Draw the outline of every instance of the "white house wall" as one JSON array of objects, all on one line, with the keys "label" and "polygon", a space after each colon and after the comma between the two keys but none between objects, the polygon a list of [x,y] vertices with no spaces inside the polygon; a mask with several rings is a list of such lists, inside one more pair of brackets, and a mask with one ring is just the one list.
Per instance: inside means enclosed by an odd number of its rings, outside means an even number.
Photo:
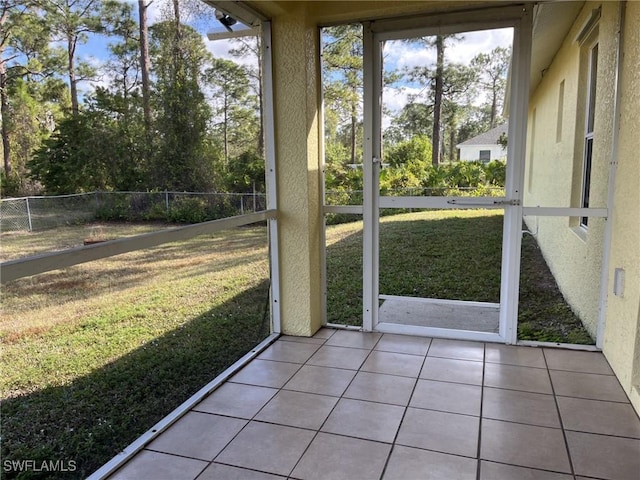
[{"label": "white house wall", "polygon": [[469,146],[462,145],[459,147],[460,151],[460,160],[465,161],[478,161],[480,152],[482,150],[491,150],[490,160],[506,160],[507,152],[501,145],[493,144],[491,145],[467,145]]}]

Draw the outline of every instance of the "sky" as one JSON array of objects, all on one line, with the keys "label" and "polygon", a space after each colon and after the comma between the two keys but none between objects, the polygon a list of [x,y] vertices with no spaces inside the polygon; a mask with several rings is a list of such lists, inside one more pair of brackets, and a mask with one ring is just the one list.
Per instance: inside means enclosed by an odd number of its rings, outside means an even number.
[{"label": "sky", "polygon": [[[509,28],[465,33],[460,40],[447,44],[446,55],[448,61],[459,63],[468,64],[475,55],[481,52],[489,52],[497,46],[509,47],[512,43],[513,31]],[[417,66],[435,65],[436,48],[425,48],[418,45],[400,41],[387,41],[383,50],[385,70],[405,71]],[[186,20],[202,35],[205,48],[217,58],[231,59],[236,62],[250,65],[255,64],[255,59],[249,57],[245,60],[232,57],[228,52],[233,46],[232,41],[224,40],[210,41],[205,34],[212,31],[221,32],[223,28],[213,15],[214,11],[211,7],[211,14],[192,21]],[[385,108],[392,114],[399,112],[411,96],[420,93],[425,87],[405,79],[399,84],[385,87],[383,94]],[[78,47],[79,55],[98,67],[106,61],[109,55],[107,43],[117,41],[104,36],[95,35],[90,37],[87,43]],[[168,5],[167,0],[154,0],[148,6],[148,22],[150,26],[163,19],[162,7]],[[80,87],[81,92],[88,93],[96,86],[105,86],[108,82],[108,78],[104,76],[91,82],[84,82]],[[133,16],[137,21],[138,13],[137,0],[126,0],[133,8]],[[390,122],[390,115],[385,115],[383,127],[387,127]],[[479,97],[478,102],[484,100]]]},{"label": "sky", "polygon": [[[213,16],[213,8],[211,8],[212,16],[198,21],[192,21],[188,19],[184,22],[192,25],[202,36],[205,48],[217,58],[232,59],[237,63],[249,65],[256,63],[250,57],[245,60],[236,58],[229,54],[229,50],[234,47],[233,43],[227,40],[210,41],[205,34],[212,31],[221,31],[221,25]],[[89,36],[87,43],[78,46],[77,51],[80,58],[91,63],[94,67],[99,67],[105,63],[109,56],[108,44],[117,42],[117,39],[94,34]],[[150,26],[162,20],[162,9],[166,2],[162,0],[150,1],[147,12],[148,24]],[[79,87],[82,93],[88,93],[96,86],[104,86],[108,85],[108,79],[104,75],[94,81],[82,82]],[[134,19],[138,22],[138,0],[124,0],[132,6]]]},{"label": "sky", "polygon": [[[512,45],[513,37],[513,29],[508,28],[463,33],[458,41],[446,43],[445,51],[446,61],[468,65],[478,53],[488,53],[498,46],[507,47]],[[423,47],[414,43],[409,43],[398,40],[386,42],[383,51],[383,63],[385,72],[409,70],[415,67],[424,66],[434,66],[436,62],[436,49]],[[384,107],[391,112],[398,112],[407,102],[409,97],[423,92],[425,86],[404,79],[401,85],[393,85],[385,87],[383,94]],[[484,98],[477,98],[477,104],[483,103]],[[387,116],[384,120],[385,124],[390,121]]]}]

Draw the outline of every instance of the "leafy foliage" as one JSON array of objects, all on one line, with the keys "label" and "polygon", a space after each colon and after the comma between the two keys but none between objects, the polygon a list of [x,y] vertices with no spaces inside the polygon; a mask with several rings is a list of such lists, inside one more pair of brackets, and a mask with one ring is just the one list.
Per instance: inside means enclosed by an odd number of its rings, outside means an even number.
[{"label": "leafy foliage", "polygon": [[[111,0],[27,0],[4,4],[0,33],[2,113],[3,152],[5,157],[2,185],[2,194],[27,194],[38,184],[44,193],[73,193],[96,189],[125,190],[222,191],[229,188],[264,189],[264,174],[257,170],[264,165],[259,84],[262,72],[227,60],[215,59],[206,49],[201,34],[181,21],[189,10],[199,19],[205,11],[195,1],[175,0],[172,9],[163,9],[162,20],[149,27],[151,76],[148,104],[143,89],[140,68],[140,27],[134,18],[132,4]],[[100,65],[79,54],[78,46],[96,34],[108,37],[109,60]],[[89,79],[97,79],[99,73],[103,81],[83,96],[79,85]],[[249,42],[234,51],[238,55],[259,53],[259,44]]]}]

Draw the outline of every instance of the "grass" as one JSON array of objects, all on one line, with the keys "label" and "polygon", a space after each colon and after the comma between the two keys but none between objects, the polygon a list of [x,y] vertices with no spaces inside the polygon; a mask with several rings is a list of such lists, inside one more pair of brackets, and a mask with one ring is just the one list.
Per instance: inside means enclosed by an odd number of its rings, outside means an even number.
[{"label": "grass", "polygon": [[[2,459],[75,460],[79,470],[67,473],[66,478],[84,478],[158,421],[263,339],[268,332],[268,324],[264,322],[268,287],[268,265],[265,227],[243,228],[132,253],[12,282],[3,289],[3,309],[0,319],[0,337],[3,344],[1,389],[2,395]],[[7,256],[25,252],[24,238],[6,240],[2,237]],[[30,473],[20,478],[47,478],[46,474]],[[39,247],[57,235],[47,232],[49,240],[37,241]],[[76,231],[80,243],[85,234],[81,229]],[[3,472],[2,478],[11,478],[14,472]],[[66,477],[58,471],[54,478]]]},{"label": "grass", "polygon": [[[380,224],[380,294],[490,302],[499,302],[502,235],[502,215],[498,212],[478,210],[420,212],[382,217]],[[591,338],[565,301],[533,238],[525,235],[522,248],[518,329],[519,339],[555,342],[593,344]],[[327,317],[329,322],[360,326],[362,313],[362,222],[352,222],[335,226],[328,241],[327,265],[328,299]]]},{"label": "grass", "polygon": [[[2,347],[0,390],[2,397],[2,459],[75,460],[79,470],[65,474],[67,479],[86,477],[264,338],[268,329],[264,319],[268,288],[268,265],[265,227],[242,228],[118,256],[12,282],[3,288],[0,336]],[[499,291],[500,237],[501,216],[470,210],[466,212],[424,212],[384,217],[381,222],[381,293],[497,302]],[[591,344],[591,340],[563,300],[533,239],[524,237],[519,338]],[[331,322],[360,325],[362,307],[362,222],[352,222],[328,228],[328,315]],[[110,239],[158,229],[158,225],[102,224],[67,228],[32,234],[2,234],[2,260],[76,246],[96,231]],[[30,473],[21,478],[47,478],[47,474]],[[4,472],[3,478],[11,478],[15,472]],[[54,478],[66,478],[57,472]]]}]

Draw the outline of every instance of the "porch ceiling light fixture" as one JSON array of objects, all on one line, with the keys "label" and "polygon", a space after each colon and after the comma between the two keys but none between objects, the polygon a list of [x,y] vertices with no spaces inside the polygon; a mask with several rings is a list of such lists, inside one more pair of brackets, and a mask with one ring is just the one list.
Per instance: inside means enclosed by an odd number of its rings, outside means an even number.
[{"label": "porch ceiling light fixture", "polygon": [[267,20],[265,16],[245,4],[244,2],[232,0],[201,0],[206,4],[215,9],[215,18],[222,24],[226,31],[206,33],[209,40],[216,40],[260,35],[259,29],[261,22]]},{"label": "porch ceiling light fixture", "polygon": [[230,16],[219,10],[215,10],[215,16],[218,21],[230,32],[234,31],[230,28],[237,23],[237,20]]}]

